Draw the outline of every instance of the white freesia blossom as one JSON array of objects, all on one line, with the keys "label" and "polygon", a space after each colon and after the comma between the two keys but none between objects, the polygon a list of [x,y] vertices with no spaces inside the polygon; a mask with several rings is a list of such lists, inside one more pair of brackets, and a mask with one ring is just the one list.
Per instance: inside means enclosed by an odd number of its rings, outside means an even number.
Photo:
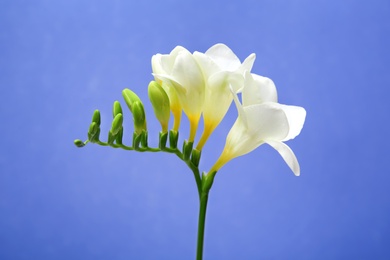
[{"label": "white freesia blossom", "polygon": [[152,67],[154,76],[162,85],[165,88],[170,99],[172,111],[176,111],[182,108],[184,112],[187,116],[190,122],[190,134],[189,141],[193,142],[198,124],[201,115],[205,94],[204,95],[205,86],[203,74],[198,64],[191,53],[186,49],[180,46],[176,46],[169,55],[164,55],[158,54],[152,57]]},{"label": "white freesia blossom", "polygon": [[306,116],[306,112],[304,108],[296,106],[288,106],[277,103],[277,93],[274,83],[268,78],[253,74],[246,73],[245,78],[245,86],[242,92],[242,104],[240,103],[236,94],[234,94],[234,100],[238,110],[239,116],[230,131],[227,137],[225,147],[220,157],[210,171],[211,172],[217,171],[225,164],[232,159],[250,152],[264,143],[268,144],[278,151],[287,164],[297,177],[300,173],[300,168],[296,157],[291,149],[283,142],[294,138],[299,134],[303,126]]},{"label": "white freesia blossom", "polygon": [[204,130],[201,138],[197,146],[197,150],[201,150],[208,138],[221,121],[228,110],[233,99],[233,96],[230,90],[232,88],[236,93],[243,87],[244,81],[244,71],[251,71],[255,57],[255,53],[248,56],[242,64],[239,59],[230,48],[223,44],[217,44],[209,48],[205,53],[195,52],[193,55],[202,70],[205,80],[206,85],[205,92],[205,99],[202,112],[204,121]]}]

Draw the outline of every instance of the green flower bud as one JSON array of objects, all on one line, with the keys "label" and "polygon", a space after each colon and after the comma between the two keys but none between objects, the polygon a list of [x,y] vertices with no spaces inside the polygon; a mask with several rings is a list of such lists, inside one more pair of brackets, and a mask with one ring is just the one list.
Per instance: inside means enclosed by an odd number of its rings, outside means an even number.
[{"label": "green flower bud", "polygon": [[126,103],[133,115],[134,127],[134,131],[137,135],[141,135],[142,131],[146,131],[147,128],[146,123],[146,118],[144,108],[142,102],[139,98],[135,93],[128,89],[123,89],[122,94],[124,98]]},{"label": "green flower bud", "polygon": [[168,132],[168,124],[170,116],[170,104],[168,96],[161,86],[156,82],[155,81],[151,81],[148,87],[148,95],[153,107],[156,117],[159,121],[161,125],[163,134]]},{"label": "green flower bud", "polygon": [[99,126],[96,122],[92,122],[90,125],[88,132],[88,138],[91,142],[95,142],[99,140],[100,131],[100,127]]},{"label": "green flower bud", "polygon": [[99,110],[95,110],[92,118],[92,122],[94,122],[98,125],[96,126],[100,126],[101,120],[100,112]]},{"label": "green flower bud", "polygon": [[121,106],[119,102],[120,101],[115,101],[113,105],[113,117],[116,118],[114,117],[118,114],[123,114]]},{"label": "green flower bud", "polygon": [[132,107],[135,102],[140,102],[142,105],[142,102],[138,96],[133,92],[129,89],[124,89],[122,92],[123,98],[124,98],[127,105],[131,112],[133,112],[133,108]]},{"label": "green flower bud", "polygon": [[122,128],[123,118],[122,114],[120,113],[116,115],[112,122],[111,132],[113,135],[117,135]]},{"label": "green flower bud", "polygon": [[141,102],[140,102],[137,101],[132,104],[132,109],[134,124],[134,130],[137,135],[140,135],[144,130],[145,132],[147,128],[146,125],[146,119],[145,115],[144,108]]},{"label": "green flower bud", "polygon": [[96,122],[92,122],[90,125],[88,133],[92,135],[95,135],[97,132],[99,128],[98,124]]},{"label": "green flower bud", "polygon": [[76,139],[75,141],[74,139],[74,144],[78,147],[80,148],[85,146],[84,142],[82,140],[78,139]]}]

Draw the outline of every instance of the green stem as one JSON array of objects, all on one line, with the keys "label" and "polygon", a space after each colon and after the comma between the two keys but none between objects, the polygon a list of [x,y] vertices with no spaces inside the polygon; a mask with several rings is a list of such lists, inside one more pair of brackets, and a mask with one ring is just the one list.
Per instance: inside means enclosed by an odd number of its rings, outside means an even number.
[{"label": "green stem", "polygon": [[207,208],[208,196],[209,191],[203,191],[200,197],[200,207],[199,211],[198,228],[197,253],[196,258],[196,260],[202,260],[203,258],[203,250],[204,240],[205,222],[206,212]]}]

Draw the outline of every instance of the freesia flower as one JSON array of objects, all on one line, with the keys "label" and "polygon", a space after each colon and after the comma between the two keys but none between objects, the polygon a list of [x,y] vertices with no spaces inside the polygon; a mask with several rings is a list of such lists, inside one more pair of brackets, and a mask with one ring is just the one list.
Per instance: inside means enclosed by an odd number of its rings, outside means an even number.
[{"label": "freesia flower", "polygon": [[205,101],[203,107],[204,130],[201,138],[197,146],[197,150],[201,150],[208,138],[224,117],[232,102],[233,98],[230,88],[237,92],[241,89],[244,83],[244,71],[251,71],[255,58],[255,54],[252,54],[246,58],[242,64],[239,59],[230,48],[223,44],[216,44],[207,50],[205,53],[195,52],[194,56],[201,68],[204,76],[206,85],[205,94]]},{"label": "freesia flower", "polygon": [[161,84],[166,91],[170,99],[171,109],[177,122],[174,130],[178,131],[178,125],[180,121],[179,117],[179,113],[181,113],[181,107],[187,116],[190,122],[190,133],[189,142],[193,142],[195,137],[196,131],[201,114],[204,101],[204,92],[205,86],[203,74],[198,64],[191,53],[186,49],[178,45],[170,54],[165,55],[157,54],[152,57],[152,64],[153,74],[157,82]]},{"label": "freesia flower", "polygon": [[250,152],[261,145],[266,143],[276,149],[296,176],[300,175],[300,168],[296,157],[291,149],[283,142],[294,138],[299,134],[303,126],[306,115],[305,109],[301,107],[284,105],[277,103],[277,93],[274,83],[268,78],[247,72],[245,75],[245,86],[242,92],[242,104],[239,102],[237,94],[234,94],[234,100],[239,114],[236,121],[228,134],[223,152],[215,164],[209,172],[216,172],[225,164],[232,159]]}]

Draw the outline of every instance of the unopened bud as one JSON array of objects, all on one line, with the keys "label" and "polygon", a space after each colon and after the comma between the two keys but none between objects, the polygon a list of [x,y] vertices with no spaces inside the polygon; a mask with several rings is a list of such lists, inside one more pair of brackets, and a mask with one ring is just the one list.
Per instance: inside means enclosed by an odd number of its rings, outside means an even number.
[{"label": "unopened bud", "polygon": [[144,131],[146,131],[146,119],[143,105],[142,104],[142,103],[137,101],[132,104],[132,109],[134,124],[134,130],[137,135],[139,135]]},{"label": "unopened bud", "polygon": [[75,141],[74,139],[74,144],[78,147],[80,148],[85,146],[84,142],[82,140],[78,139],[76,139]]},{"label": "unopened bud", "polygon": [[115,101],[113,105],[113,117],[114,117],[118,114],[123,114],[121,106],[119,102],[117,101]]},{"label": "unopened bud", "polygon": [[90,135],[94,135],[96,134],[99,127],[97,123],[96,122],[92,122],[90,125],[88,133],[92,134]]},{"label": "unopened bud", "polygon": [[113,135],[117,135],[120,130],[122,129],[123,117],[121,113],[120,113],[116,115],[112,122],[111,132]]},{"label": "unopened bud", "polygon": [[99,110],[95,110],[92,118],[92,122],[94,122],[99,126],[100,126],[101,120],[100,112]]},{"label": "unopened bud", "polygon": [[123,97],[125,101],[131,112],[133,112],[133,105],[135,102],[139,102],[142,103],[142,102],[138,96],[133,92],[129,89],[124,89],[122,92]]},{"label": "unopened bud", "polygon": [[164,90],[157,82],[153,81],[151,81],[148,87],[148,95],[153,107],[156,117],[159,121],[161,125],[163,134],[168,132],[168,124],[170,116],[170,105],[169,98],[165,91]]},{"label": "unopened bud", "polygon": [[100,127],[99,126],[96,122],[92,122],[90,125],[88,132],[88,138],[91,142],[95,142],[99,140],[100,131]]},{"label": "unopened bud", "polygon": [[147,127],[146,126],[146,118],[144,108],[142,102],[138,96],[135,93],[128,89],[124,89],[122,92],[124,98],[126,103],[133,115],[134,127],[134,131],[137,135],[141,135],[142,131],[146,131]]}]

